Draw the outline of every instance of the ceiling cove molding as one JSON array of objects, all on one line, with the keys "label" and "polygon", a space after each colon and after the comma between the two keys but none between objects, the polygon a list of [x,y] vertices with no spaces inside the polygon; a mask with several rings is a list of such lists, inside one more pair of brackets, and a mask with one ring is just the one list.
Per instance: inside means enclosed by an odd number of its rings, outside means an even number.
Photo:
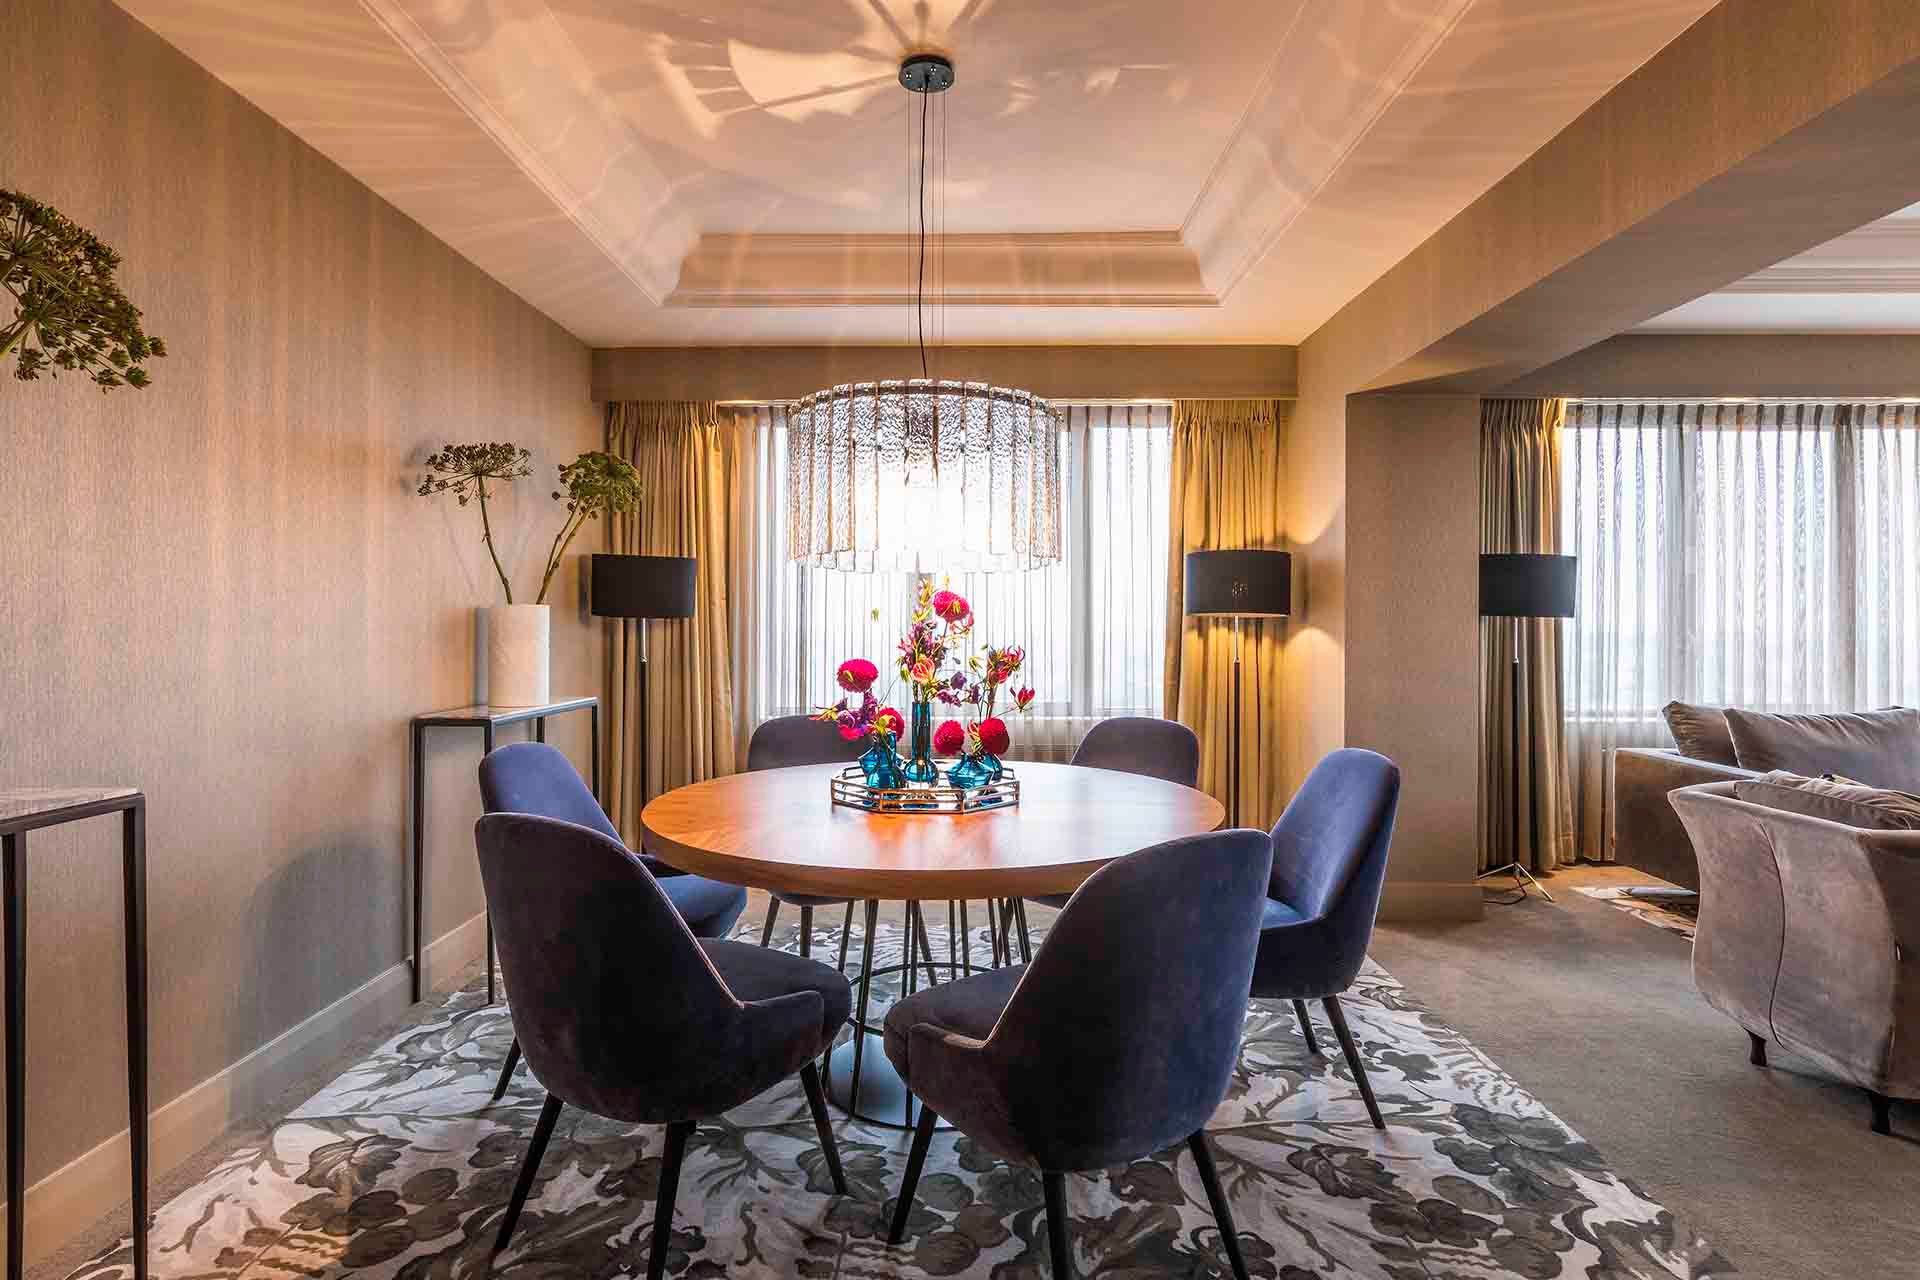
[{"label": "ceiling cove molding", "polygon": [[[928,293],[947,306],[1100,307],[1216,307],[1220,301],[1204,282],[1197,258],[1176,231],[970,234],[931,238]],[[681,265],[678,284],[666,305],[684,307],[902,306],[911,303],[916,283],[916,236],[900,234],[704,234]]]},{"label": "ceiling cove molding", "polygon": [[674,287],[680,260],[695,241],[695,228],[672,207],[672,184],[652,161],[641,142],[597,88],[590,69],[544,0],[359,0],[362,6],[651,303],[660,303]]},{"label": "ceiling cove molding", "polygon": [[1920,219],[1897,217],[1871,223],[1724,287],[1720,292],[1734,294],[1910,294],[1920,292]]},{"label": "ceiling cove molding", "polygon": [[1207,285],[1222,300],[1271,249],[1343,165],[1411,79],[1472,7],[1474,0],[1404,0],[1391,6],[1354,4],[1349,0],[1302,0],[1293,21],[1182,226],[1182,237],[1197,255]]}]

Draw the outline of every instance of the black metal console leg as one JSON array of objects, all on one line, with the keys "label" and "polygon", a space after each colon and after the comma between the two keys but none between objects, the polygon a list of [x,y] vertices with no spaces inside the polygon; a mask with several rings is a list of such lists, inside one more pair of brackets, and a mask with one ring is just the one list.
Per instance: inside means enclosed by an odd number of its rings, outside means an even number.
[{"label": "black metal console leg", "polygon": [[848,1194],[836,1141],[827,1110],[825,1095],[817,1065],[810,1061],[801,1069],[800,1076],[821,1146],[836,1193],[842,1195]]},{"label": "black metal console leg", "polygon": [[1052,1269],[1054,1280],[1072,1280],[1073,1274],[1069,1246],[1068,1222],[1064,1193],[1064,1174],[1057,1172],[1043,1172],[1043,1187],[1045,1198]]},{"label": "black metal console leg", "polygon": [[[135,1280],[146,1280],[148,1269],[150,1131],[149,1127],[148,994],[146,932],[145,802],[127,810],[123,820],[123,889],[127,1046],[130,1129],[131,1210]],[[9,1188],[22,1184],[10,1181]]]},{"label": "black metal console leg", "polygon": [[1767,1066],[1767,1040],[1749,1030],[1750,1046],[1750,1061],[1751,1065],[1762,1067]]},{"label": "black metal console leg", "polygon": [[521,1056],[521,1050],[516,1036],[513,1040],[499,1076],[496,1086],[491,1096],[491,1101],[497,1102],[505,1093]]},{"label": "black metal console leg", "polygon": [[507,1247],[537,1174],[537,1170],[562,1108],[561,1099],[549,1093],[546,1100],[527,1149],[523,1155],[513,1194],[492,1249],[496,1255]]},{"label": "black metal console leg", "polygon": [[1349,1030],[1337,996],[1328,996],[1323,1002],[1374,1127],[1383,1130],[1386,1126],[1374,1095],[1362,1060]]},{"label": "black metal console leg", "polygon": [[7,1280],[18,1280],[24,1273],[25,1101],[25,927],[24,833],[0,836],[0,895],[3,899],[5,987],[4,996],[6,1079],[5,1091],[6,1171],[8,1203]]},{"label": "black metal console leg", "polygon": [[[493,1005],[497,999],[497,966],[494,933],[489,910],[486,914],[486,965],[487,1005]],[[483,729],[484,755],[489,755],[495,750],[495,733],[490,721]]]},{"label": "black metal console leg", "polygon": [[1297,999],[1292,1002],[1304,1040],[1310,1054],[1318,1055],[1319,1051],[1314,1030],[1305,1000]]},{"label": "black metal console leg", "polygon": [[891,1224],[888,1239],[889,1245],[897,1245],[902,1242],[911,1211],[913,1200],[929,1146],[938,1122],[938,1117],[931,1108],[923,1103]]},{"label": "black metal console leg", "polygon": [[1203,1129],[1190,1136],[1189,1146],[1194,1158],[1213,1212],[1236,1280],[1248,1280],[1248,1273],[1231,1214],[1229,1202],[1223,1191],[1205,1134]]},{"label": "black metal console leg", "polygon": [[412,845],[412,956],[411,997],[413,1003],[419,1003],[423,995],[423,937],[424,806],[424,726],[412,725],[412,796],[413,802]]},{"label": "black metal console leg", "polygon": [[1872,1110],[1871,1128],[1874,1133],[1884,1135],[1892,1134],[1890,1119],[1890,1099],[1888,1095],[1869,1090],[1867,1090]]},{"label": "black metal console leg", "polygon": [[648,1280],[663,1280],[671,1239],[672,1216],[687,1143],[696,1126],[693,1121],[681,1121],[667,1125],[648,1264]]}]

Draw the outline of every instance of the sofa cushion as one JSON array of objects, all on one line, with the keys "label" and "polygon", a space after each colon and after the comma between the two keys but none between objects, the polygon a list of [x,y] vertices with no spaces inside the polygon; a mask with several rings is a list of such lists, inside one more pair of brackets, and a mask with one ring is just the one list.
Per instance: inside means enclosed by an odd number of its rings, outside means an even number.
[{"label": "sofa cushion", "polygon": [[1662,714],[1681,754],[1687,757],[1732,766],[1738,763],[1724,708],[1686,703],[1672,700],[1662,708]]},{"label": "sofa cushion", "polygon": [[1920,709],[1892,708],[1873,712],[1785,715],[1730,709],[1725,713],[1740,767],[1760,772],[1783,771],[1813,777],[1831,773],[1859,779],[1875,786],[1920,793]]},{"label": "sofa cushion", "polygon": [[1735,783],[1732,790],[1736,799],[1774,809],[1794,812],[1864,830],[1920,830],[1920,796],[1891,790],[1775,771],[1753,780]]}]

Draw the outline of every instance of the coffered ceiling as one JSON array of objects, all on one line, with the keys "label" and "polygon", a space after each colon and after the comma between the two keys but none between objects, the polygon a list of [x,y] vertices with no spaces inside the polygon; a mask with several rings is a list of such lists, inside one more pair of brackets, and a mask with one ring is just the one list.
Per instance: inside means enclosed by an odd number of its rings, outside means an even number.
[{"label": "coffered ceiling", "polygon": [[1297,342],[1706,10],[1714,0],[1085,0],[121,0],[122,6],[515,291],[594,346],[904,341],[910,276],[908,133],[917,100],[894,79],[902,55],[930,47],[953,57],[959,79],[935,121],[946,141],[942,332],[952,342]]}]

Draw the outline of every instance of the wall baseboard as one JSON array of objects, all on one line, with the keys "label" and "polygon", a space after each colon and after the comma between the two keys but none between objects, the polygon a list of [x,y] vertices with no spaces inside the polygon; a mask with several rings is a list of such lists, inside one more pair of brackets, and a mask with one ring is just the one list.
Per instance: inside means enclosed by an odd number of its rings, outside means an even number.
[{"label": "wall baseboard", "polygon": [[1484,896],[1478,883],[1399,881],[1388,880],[1384,886],[1378,920],[1396,923],[1435,921],[1472,921],[1482,917],[1484,909]]},{"label": "wall baseboard", "polygon": [[[403,1019],[410,1009],[410,966],[403,960],[154,1111],[150,1122],[151,1168],[156,1181],[357,1039]],[[128,1200],[130,1175],[129,1132],[124,1129],[30,1186],[25,1196],[26,1254],[29,1265],[49,1254]],[[425,989],[432,993],[484,955],[486,919],[482,912],[427,944],[423,957]],[[0,1237],[11,1227],[11,1206],[0,1207]]]}]

